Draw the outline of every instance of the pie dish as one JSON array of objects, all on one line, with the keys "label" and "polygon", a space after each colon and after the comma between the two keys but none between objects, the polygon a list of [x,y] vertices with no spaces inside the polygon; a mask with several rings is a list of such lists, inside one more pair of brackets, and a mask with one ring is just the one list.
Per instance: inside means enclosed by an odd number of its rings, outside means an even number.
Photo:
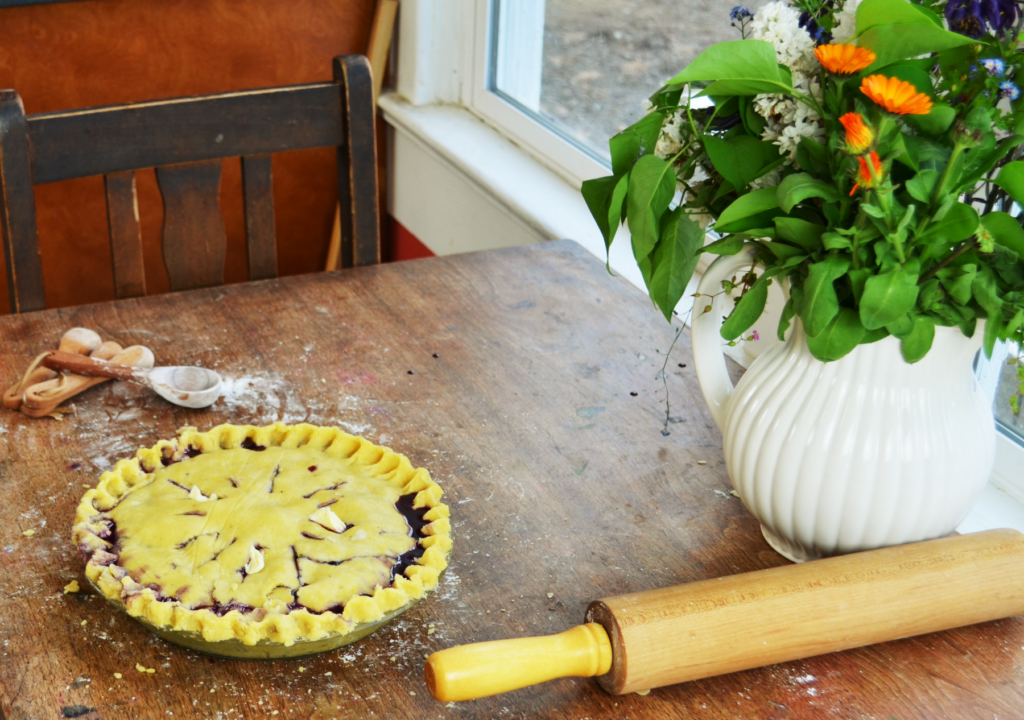
[{"label": "pie dish", "polygon": [[433,589],[447,566],[452,544],[448,508],[440,502],[442,491],[424,468],[414,469],[406,457],[334,428],[279,423],[265,427],[222,425],[205,432],[183,427],[176,439],[163,440],[103,474],[96,488],[87,491],[79,505],[72,537],[85,563],[86,576],[102,595],[165,639],[210,653],[234,657],[287,657],[319,652],[361,638],[407,608]]}]

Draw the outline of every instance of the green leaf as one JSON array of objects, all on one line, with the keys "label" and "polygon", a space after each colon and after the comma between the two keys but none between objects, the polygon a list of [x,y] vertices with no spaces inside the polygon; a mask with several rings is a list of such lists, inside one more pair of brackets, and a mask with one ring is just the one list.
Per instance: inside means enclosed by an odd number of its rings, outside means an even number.
[{"label": "green leaf", "polygon": [[727,139],[721,139],[711,135],[704,135],[701,139],[709,158],[717,171],[737,189],[742,189],[752,181],[764,174],[764,168],[780,159],[778,146],[747,135],[737,135]]},{"label": "green leaf", "polygon": [[609,145],[612,163],[613,175],[620,176],[628,172],[643,152],[651,153],[656,145],[665,117],[661,112],[651,112],[636,123],[612,137],[609,141]]},{"label": "green leaf", "polygon": [[981,146],[961,156],[967,158],[963,164],[962,172],[957,175],[959,184],[952,189],[954,195],[973,191],[978,183],[985,176],[1007,155],[1016,147],[1024,142],[1024,136],[1015,135],[996,143],[994,136],[983,138]]},{"label": "green leaf", "polygon": [[847,308],[842,308],[823,331],[814,337],[807,337],[807,344],[813,356],[824,362],[835,361],[845,356],[857,346],[865,335],[865,329],[855,311]]},{"label": "green leaf", "polygon": [[957,113],[949,104],[941,102],[935,102],[929,113],[924,115],[907,115],[903,116],[904,121],[913,128],[929,136],[936,137],[946,132],[952,124]]},{"label": "green leaf", "polygon": [[766,247],[779,259],[784,261],[796,257],[807,258],[807,251],[803,248],[788,244],[784,242],[769,242]]},{"label": "green leaf", "polygon": [[919,23],[924,22],[934,25],[933,21],[916,7],[899,0],[865,0],[857,7],[856,16],[856,27],[855,31],[857,35],[863,34],[867,29],[875,26],[908,23]]},{"label": "green leaf", "polygon": [[787,299],[783,309],[780,318],[777,330],[777,337],[780,342],[785,341],[785,334],[790,326],[792,319],[796,314],[794,301],[792,297]]},{"label": "green leaf", "polygon": [[752,191],[739,197],[720,214],[714,229],[721,233],[737,232],[770,224],[772,218],[784,214],[780,208],[776,196],[776,188],[770,187]]},{"label": "green leaf", "polygon": [[990,319],[998,317],[1001,313],[1003,302],[999,296],[995,277],[991,269],[985,266],[979,267],[972,284],[972,293],[975,299]]},{"label": "green leaf", "polygon": [[876,342],[889,336],[888,331],[884,328],[879,328],[874,330],[866,331],[859,344],[868,344]]},{"label": "green leaf", "polygon": [[865,284],[868,278],[873,276],[872,271],[865,268],[850,270],[848,274],[854,298],[858,306],[863,295]]},{"label": "green leaf", "polygon": [[740,98],[740,112],[741,120],[748,135],[755,137],[760,137],[767,123],[765,119],[754,110],[753,97],[748,96]]},{"label": "green leaf", "polygon": [[1020,225],[1017,219],[1004,212],[992,212],[985,215],[982,219],[982,223],[985,228],[998,244],[1005,246],[1017,254],[1019,258],[1024,258],[1024,229]]},{"label": "green leaf", "polygon": [[1002,318],[999,314],[995,314],[988,317],[986,321],[983,342],[983,348],[986,358],[991,358],[995,343],[1000,334]]},{"label": "green leaf", "polygon": [[914,313],[907,313],[892,323],[887,324],[885,328],[891,335],[899,339],[902,339],[909,336],[913,330],[914,326]]},{"label": "green leaf", "polygon": [[777,203],[786,213],[790,212],[795,205],[805,199],[813,197],[819,197],[829,201],[836,201],[840,199],[837,190],[831,185],[812,177],[806,173],[797,173],[786,177],[777,188]]},{"label": "green leaf", "polygon": [[936,275],[945,290],[953,300],[962,305],[967,305],[972,296],[972,289],[977,269],[976,265],[966,265],[958,267],[949,267],[939,270]]},{"label": "green leaf", "polygon": [[674,196],[676,188],[676,177],[670,165],[665,161],[653,155],[644,155],[635,164],[629,175],[627,201],[627,221],[632,238],[633,254],[638,261],[645,259],[649,256],[658,240],[661,226],[661,218],[667,210]]},{"label": "green leaf", "polygon": [[1013,200],[1019,204],[1024,204],[1024,161],[1014,161],[1008,163],[1001,168],[994,182],[998,186],[1008,193]]},{"label": "green leaf", "polygon": [[912,364],[923,359],[932,346],[935,333],[934,321],[929,317],[921,315],[916,315],[913,320],[912,331],[902,339],[901,348],[903,357],[906,362]]},{"label": "green leaf", "polygon": [[914,308],[919,290],[917,283],[919,271],[919,263],[912,259],[904,266],[867,278],[860,302],[859,315],[864,327],[871,330],[886,326],[894,322]]},{"label": "green leaf", "polygon": [[838,298],[833,282],[845,274],[850,264],[849,260],[837,255],[830,255],[822,262],[811,264],[808,269],[808,275],[803,284],[804,298],[801,310],[801,318],[809,336],[816,336],[824,330],[833,319],[839,310]]},{"label": "green leaf", "polygon": [[[921,284],[920,287],[917,305],[922,311],[932,311],[943,301],[946,296],[946,292],[940,285],[939,278],[933,278]],[[970,292],[970,286],[967,286],[968,296]]]},{"label": "green leaf", "polygon": [[939,172],[935,170],[922,170],[904,184],[911,197],[923,203],[929,203],[931,195],[940,176]]},{"label": "green leaf", "polygon": [[666,215],[661,234],[661,239],[651,257],[651,277],[649,288],[651,298],[662,311],[667,320],[671,321],[673,311],[685,291],[699,260],[704,237],[704,233],[699,224],[684,214],[684,208],[680,207]]},{"label": "green leaf", "polygon": [[902,0],[865,0],[857,7],[857,45],[868,48],[876,53],[876,61],[866,72],[873,72],[905,58],[911,58],[977,42],[973,39],[943,29],[935,25],[933,18],[919,8]]},{"label": "green leaf", "polygon": [[933,222],[928,228],[925,233],[918,237],[918,241],[928,243],[933,241],[940,240],[950,245],[973,235],[981,222],[976,209],[964,203],[955,203],[939,222]]},{"label": "green leaf", "polygon": [[824,226],[808,222],[799,218],[777,217],[774,221],[778,238],[789,241],[803,247],[806,251],[811,252],[822,249],[822,236],[826,229]]},{"label": "green leaf", "polygon": [[809,137],[805,136],[800,139],[797,149],[797,159],[799,166],[803,168],[819,174],[825,173],[828,169],[829,154],[825,146]]},{"label": "green leaf", "polygon": [[761,93],[792,94],[791,81],[780,72],[774,47],[765,40],[744,40],[716,43],[700,54],[680,73],[668,82],[673,85],[677,84],[699,82],[714,82],[708,89],[709,94],[718,96],[737,95],[753,95]]},{"label": "green leaf", "polygon": [[610,247],[620,223],[623,201],[628,183],[628,176],[617,177],[613,176],[608,176],[584,181],[582,185],[581,192],[590,211],[603,235],[607,251]]},{"label": "green leaf", "polygon": [[821,237],[823,245],[826,250],[845,250],[852,249],[852,241],[847,237],[836,232],[826,232]]},{"label": "green leaf", "polygon": [[725,340],[733,340],[741,335],[754,324],[763,312],[767,298],[768,278],[763,276],[754,283],[740,299],[730,315],[722,324],[721,335]]},{"label": "green leaf", "polygon": [[704,246],[703,251],[719,255],[735,255],[742,249],[745,243],[744,237],[740,235],[731,235]]}]

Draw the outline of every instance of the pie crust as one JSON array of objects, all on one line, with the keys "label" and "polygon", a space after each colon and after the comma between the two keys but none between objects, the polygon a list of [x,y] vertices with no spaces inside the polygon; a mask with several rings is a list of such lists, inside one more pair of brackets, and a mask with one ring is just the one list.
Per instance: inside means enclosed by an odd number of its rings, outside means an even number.
[{"label": "pie crust", "polygon": [[183,427],[174,440],[163,440],[103,474],[96,488],[87,491],[78,507],[72,538],[85,562],[86,576],[104,596],[153,629],[185,632],[210,644],[236,640],[247,646],[271,643],[285,646],[351,634],[393,616],[435,587],[451,552],[449,509],[439,501],[443,493],[424,468],[414,469],[405,456],[334,428],[279,423],[265,427],[222,425],[205,432]]}]

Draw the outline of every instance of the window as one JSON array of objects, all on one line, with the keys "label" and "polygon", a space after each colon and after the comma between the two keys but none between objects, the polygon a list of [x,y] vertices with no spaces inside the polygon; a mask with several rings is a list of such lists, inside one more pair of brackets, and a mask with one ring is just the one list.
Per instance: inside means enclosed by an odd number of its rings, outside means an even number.
[{"label": "window", "polygon": [[[692,0],[636,0],[626,3],[609,0],[490,0],[489,55],[485,91],[603,165],[609,164],[607,139],[643,117],[645,100],[712,43],[741,38],[738,30],[730,25],[729,11],[733,3]],[[479,97],[478,108],[486,116],[494,112],[493,103]],[[764,0],[754,0],[752,10],[764,4]]]}]

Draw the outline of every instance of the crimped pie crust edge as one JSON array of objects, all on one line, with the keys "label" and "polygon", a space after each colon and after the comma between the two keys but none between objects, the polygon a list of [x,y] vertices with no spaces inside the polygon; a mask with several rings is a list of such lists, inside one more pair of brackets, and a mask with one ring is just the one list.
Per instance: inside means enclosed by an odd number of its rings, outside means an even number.
[{"label": "crimped pie crust edge", "polygon": [[[439,501],[444,492],[423,468],[414,469],[406,456],[335,428],[306,424],[286,425],[280,422],[264,427],[223,424],[203,433],[192,427],[181,428],[176,439],[158,441],[153,447],[140,449],[133,458],[119,461],[113,469],[102,474],[97,487],[86,492],[78,506],[72,535],[85,563],[86,576],[107,598],[124,607],[129,615],[144,618],[157,627],[200,634],[208,642],[236,639],[249,646],[265,640],[287,646],[296,642],[345,635],[361,625],[379,620],[386,614],[421,598],[437,586],[439,575],[446,569],[452,545],[448,507]],[[154,590],[136,582],[118,565],[97,562],[113,545],[101,536],[107,527],[101,522],[104,512],[136,488],[149,483],[158,469],[184,458],[191,447],[205,453],[241,447],[247,439],[259,446],[288,448],[310,446],[332,457],[354,459],[366,468],[378,468],[381,479],[402,488],[401,495],[415,494],[413,509],[429,508],[419,544],[425,553],[395,578],[391,587],[377,586],[371,596],[360,595],[351,599],[340,614],[328,610],[319,614],[300,608],[288,612],[264,611],[260,620],[234,609],[220,616],[208,609],[190,609],[174,599],[160,600]]]}]

